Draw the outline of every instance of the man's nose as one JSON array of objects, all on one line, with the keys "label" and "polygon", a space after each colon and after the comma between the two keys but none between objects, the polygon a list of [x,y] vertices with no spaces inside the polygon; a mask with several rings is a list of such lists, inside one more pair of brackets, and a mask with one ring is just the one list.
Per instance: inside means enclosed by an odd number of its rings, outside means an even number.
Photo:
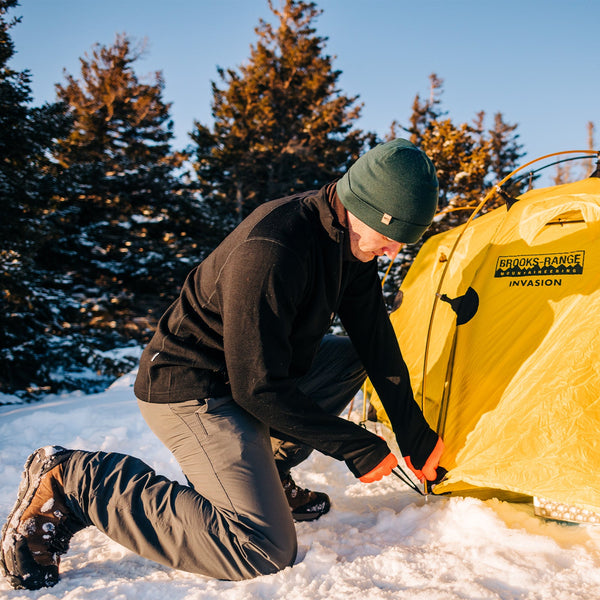
[{"label": "man's nose", "polygon": [[383,251],[386,256],[391,260],[395,258],[400,250],[403,246],[403,243],[399,242],[395,242],[390,240],[386,245]]}]

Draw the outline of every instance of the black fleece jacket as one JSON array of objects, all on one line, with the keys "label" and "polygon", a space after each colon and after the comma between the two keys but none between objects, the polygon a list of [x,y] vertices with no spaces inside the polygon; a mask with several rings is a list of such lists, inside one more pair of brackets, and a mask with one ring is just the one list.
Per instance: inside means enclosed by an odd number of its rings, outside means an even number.
[{"label": "black fleece jacket", "polygon": [[134,390],[139,399],[149,402],[176,402],[231,394],[237,403],[271,428],[280,437],[299,441],[346,463],[357,478],[377,466],[390,450],[382,439],[350,421],[327,414],[297,388],[297,379],[307,372],[321,340],[337,312],[356,349],[392,423],[402,454],[411,456],[414,467],[421,468],[437,442],[437,434],[430,429],[412,395],[408,373],[386,310],[375,260],[365,263],[348,259],[344,251],[347,236],[327,198],[327,188],[265,203],[248,216],[186,279],[180,295],[161,318],[157,330],[142,355]]}]

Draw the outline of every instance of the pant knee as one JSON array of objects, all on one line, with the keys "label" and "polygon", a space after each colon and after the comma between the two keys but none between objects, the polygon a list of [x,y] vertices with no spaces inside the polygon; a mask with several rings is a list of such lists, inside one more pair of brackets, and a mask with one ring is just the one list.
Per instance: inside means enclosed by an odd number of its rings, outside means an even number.
[{"label": "pant knee", "polygon": [[284,548],[279,549],[276,557],[275,558],[275,563],[278,571],[282,570],[288,567],[293,565],[296,559],[297,553],[297,540],[295,535],[292,541],[291,539],[290,543]]},{"label": "pant knee", "polygon": [[263,540],[255,540],[245,544],[246,556],[249,566],[249,578],[258,576],[274,574],[294,564],[297,554],[297,539],[294,531],[294,536],[289,536],[275,543],[271,541]]}]

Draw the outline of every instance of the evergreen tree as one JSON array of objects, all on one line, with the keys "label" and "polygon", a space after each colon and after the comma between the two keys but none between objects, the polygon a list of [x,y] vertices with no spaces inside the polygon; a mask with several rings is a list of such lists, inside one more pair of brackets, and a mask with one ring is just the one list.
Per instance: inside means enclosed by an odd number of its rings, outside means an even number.
[{"label": "evergreen tree", "polygon": [[502,113],[497,112],[494,116],[494,124],[493,128],[489,130],[489,134],[491,145],[491,162],[490,167],[494,178],[499,181],[508,175],[519,166],[520,159],[523,157],[522,146],[518,141],[519,136],[516,132],[517,124],[509,124],[505,122]]},{"label": "evergreen tree", "polygon": [[18,0],[0,0],[0,157],[0,196],[2,204],[2,218],[0,222],[0,238],[3,244],[1,258],[9,262],[20,261],[19,256],[25,260],[33,244],[40,236],[40,215],[45,206],[53,182],[43,175],[44,166],[48,163],[47,154],[54,144],[56,136],[65,134],[68,130],[68,121],[64,114],[64,107],[60,104],[47,104],[40,108],[31,108],[31,76],[29,71],[15,72],[8,64],[15,51],[8,31],[22,19],[7,20],[7,12],[18,5]]},{"label": "evergreen tree", "polygon": [[[413,109],[408,130],[410,134],[410,140],[425,151],[435,164],[439,181],[440,193],[438,211],[445,211],[447,226],[453,226],[463,219],[457,215],[458,209],[474,205],[485,189],[485,180],[491,164],[491,143],[478,134],[477,129],[465,123],[456,126],[450,118],[444,118],[445,113],[441,109],[441,96],[443,89],[443,80],[433,73],[430,77],[430,99],[423,101],[418,94],[413,104]],[[435,225],[430,234],[439,231],[441,225]]]},{"label": "evergreen tree", "polygon": [[[430,77],[430,96],[424,100],[417,94],[414,101],[408,127],[404,128],[409,134],[409,139],[427,153],[435,164],[440,188],[437,218],[419,243],[405,248],[386,281],[385,291],[388,302],[392,304],[394,295],[418,251],[428,237],[456,226],[466,221],[493,184],[511,172],[517,165],[517,160],[523,156],[515,131],[517,126],[505,123],[501,113],[495,114],[493,127],[486,131],[484,126],[485,112],[478,113],[472,125],[466,123],[455,124],[442,109],[441,100],[443,89],[443,80],[433,73]],[[500,196],[493,196],[482,212],[488,211],[504,202]],[[393,121],[389,137],[397,137],[398,123]],[[382,268],[388,267],[383,260]],[[514,185],[511,191],[518,190]]]},{"label": "evergreen tree", "polygon": [[[443,81],[433,73],[430,77],[430,99],[423,101],[418,94],[413,104],[413,110],[407,130],[410,134],[410,139],[429,154],[436,166],[440,187],[439,209],[443,216],[428,235],[453,227],[467,219],[471,208],[476,206],[493,184],[498,182],[515,169],[524,154],[518,140],[517,126],[506,123],[501,113],[495,113],[492,128],[485,130],[485,114],[482,110],[476,116],[472,125],[466,123],[456,124],[441,110],[441,96],[443,89]],[[484,209],[489,210],[503,202],[501,198],[494,198]],[[513,191],[520,191],[517,185]]]},{"label": "evergreen tree", "polygon": [[270,9],[277,19],[276,27],[262,20],[256,30],[259,39],[251,48],[250,59],[237,70],[218,68],[222,88],[213,82],[212,113],[215,125],[211,129],[197,122],[191,136],[195,144],[195,165],[202,195],[217,205],[222,204],[235,221],[239,221],[260,203],[289,193],[317,188],[339,176],[363,151],[366,143],[375,144],[374,136],[353,128],[354,121],[359,117],[361,105],[356,105],[357,97],[343,96],[336,87],[341,71],[333,70],[331,57],[324,54],[326,38],[316,35],[313,22],[321,12],[314,3],[300,0],[284,0],[278,8],[269,0]]},{"label": "evergreen tree", "polygon": [[65,186],[63,197],[58,198],[56,215],[64,225],[63,235],[56,243],[54,252],[49,254],[49,260],[63,264],[74,262],[81,278],[103,289],[103,294],[113,306],[121,296],[145,292],[173,295],[184,265],[200,257],[204,248],[202,237],[204,227],[194,198],[176,176],[176,169],[181,167],[183,156],[171,151],[172,129],[168,105],[162,99],[164,84],[160,73],[155,73],[149,82],[141,82],[134,70],[134,63],[142,56],[143,46],[134,47],[126,35],[118,35],[112,47],[94,46],[92,56],[81,59],[81,80],[66,74],[66,85],[57,85],[57,96],[67,104],[76,126],[70,136],[62,141],[55,158],[62,167]]},{"label": "evergreen tree", "polygon": [[588,140],[588,145],[587,149],[594,150],[599,153],[595,158],[594,158],[584,162],[588,163],[584,165],[584,177],[590,177],[597,169],[600,162],[600,152],[597,147],[595,141],[595,126],[592,121],[588,121],[587,126]]},{"label": "evergreen tree", "polygon": [[57,137],[66,135],[70,127],[62,103],[46,104],[41,107],[31,107],[31,76],[28,70],[17,72],[8,65],[15,51],[9,31],[21,18],[8,19],[8,12],[18,6],[17,0],[0,0],[0,157],[0,204],[3,208],[0,223],[0,272],[2,276],[2,291],[0,295],[0,391],[9,392],[29,386],[37,386],[38,362],[42,353],[39,342],[47,335],[48,324],[55,321],[55,305],[43,288],[43,275],[37,267],[36,258],[44,238],[50,235],[45,217],[56,182],[48,172],[49,158]]},{"label": "evergreen tree", "polygon": [[[573,160],[579,161],[580,157],[570,156],[572,157],[564,156],[561,160],[555,167],[554,174],[551,179],[554,185],[559,185],[571,182],[591,176],[595,172],[598,162],[598,157],[592,158],[584,158],[581,162],[581,169],[573,168]],[[589,121],[586,125],[587,133],[587,150],[594,150],[598,151],[594,139],[595,127],[593,121]]]},{"label": "evergreen tree", "polygon": [[[168,105],[161,99],[164,85],[160,73],[153,74],[148,82],[140,81],[133,66],[143,53],[143,46],[134,47],[126,35],[118,35],[113,46],[105,47],[96,44],[90,56],[82,57],[80,79],[66,73],[66,83],[55,86],[59,98],[66,105],[75,125],[70,134],[62,139],[54,155],[54,171],[62,186],[47,217],[54,235],[47,240],[37,260],[47,273],[46,285],[54,294],[66,298],[59,309],[60,324],[49,328],[54,344],[46,353],[55,371],[62,370],[61,381],[49,373],[50,385],[71,387],[86,386],[89,371],[99,373],[98,386],[122,372],[123,365],[106,357],[106,350],[147,339],[158,316],[174,298],[186,273],[213,244],[211,229],[201,216],[199,204],[175,175],[184,157],[171,151],[172,129]],[[126,369],[134,363],[125,362]]]}]

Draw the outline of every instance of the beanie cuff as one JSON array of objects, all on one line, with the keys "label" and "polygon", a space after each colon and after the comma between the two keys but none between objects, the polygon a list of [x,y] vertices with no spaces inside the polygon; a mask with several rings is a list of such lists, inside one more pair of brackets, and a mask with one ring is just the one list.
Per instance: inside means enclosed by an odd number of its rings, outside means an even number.
[{"label": "beanie cuff", "polygon": [[375,231],[397,242],[416,243],[432,222],[434,217],[438,201],[438,182],[434,165],[424,152],[407,140],[397,139],[376,146],[357,159],[337,184],[338,195],[343,205],[360,220]]},{"label": "beanie cuff", "polygon": [[412,223],[380,210],[360,197],[351,189],[349,177],[344,177],[337,182],[336,188],[342,204],[361,221],[379,233],[397,242],[411,244],[417,242],[429,227],[431,222],[424,224]]}]

